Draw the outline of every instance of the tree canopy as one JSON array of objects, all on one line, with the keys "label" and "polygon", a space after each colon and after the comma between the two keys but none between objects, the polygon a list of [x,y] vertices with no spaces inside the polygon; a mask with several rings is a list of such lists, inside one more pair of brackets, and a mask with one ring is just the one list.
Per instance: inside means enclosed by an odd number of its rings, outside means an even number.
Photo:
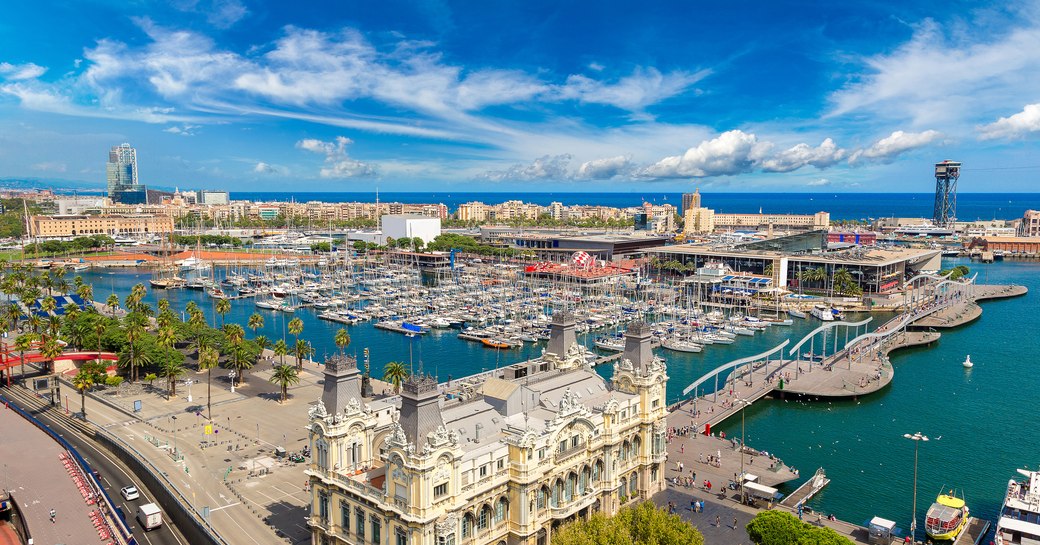
[{"label": "tree canopy", "polygon": [[757,545],[852,545],[852,541],[827,527],[820,527],[803,522],[793,515],[786,512],[772,510],[759,513],[746,527],[750,540]]},{"label": "tree canopy", "polygon": [[651,502],[645,502],[631,508],[624,508],[611,518],[601,513],[595,513],[587,520],[577,520],[561,527],[553,533],[552,545],[703,545],[704,541],[702,534],[695,528],[677,515],[669,514],[664,509],[659,509]]}]

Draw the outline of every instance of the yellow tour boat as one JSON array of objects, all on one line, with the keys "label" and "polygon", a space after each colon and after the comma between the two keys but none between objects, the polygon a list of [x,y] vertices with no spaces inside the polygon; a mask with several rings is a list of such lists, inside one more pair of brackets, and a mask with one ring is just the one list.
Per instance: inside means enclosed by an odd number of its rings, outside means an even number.
[{"label": "yellow tour boat", "polygon": [[933,541],[953,541],[967,525],[969,510],[964,500],[955,496],[952,489],[948,494],[940,494],[926,513],[925,528],[927,534]]}]

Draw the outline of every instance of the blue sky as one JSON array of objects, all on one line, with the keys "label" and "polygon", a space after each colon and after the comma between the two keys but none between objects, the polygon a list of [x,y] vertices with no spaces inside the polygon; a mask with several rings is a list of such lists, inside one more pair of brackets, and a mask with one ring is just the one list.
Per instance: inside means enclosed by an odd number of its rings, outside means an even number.
[{"label": "blue sky", "polygon": [[955,1],[877,2],[769,1],[697,2],[479,2],[176,0],[161,2],[125,1],[26,2],[0,20],[0,177],[36,177],[103,182],[107,148],[125,141],[137,147],[141,181],[155,186],[264,191],[464,190],[479,191],[678,191],[696,187],[718,191],[931,191],[931,164],[947,158],[964,162],[961,191],[1035,191],[1040,162],[1036,155],[1040,119],[1040,2],[991,3]]}]

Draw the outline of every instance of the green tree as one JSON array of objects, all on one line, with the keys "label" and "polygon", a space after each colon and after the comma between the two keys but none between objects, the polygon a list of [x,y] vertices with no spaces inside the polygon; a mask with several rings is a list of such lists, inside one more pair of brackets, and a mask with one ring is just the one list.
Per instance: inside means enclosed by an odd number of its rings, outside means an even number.
[{"label": "green tree", "polygon": [[399,393],[401,385],[408,377],[409,373],[403,362],[392,361],[385,364],[383,372],[383,380],[392,384],[396,393]]},{"label": "green tree", "polygon": [[262,357],[263,351],[271,347],[271,342],[269,338],[264,335],[257,335],[253,340],[259,349],[258,357]]},{"label": "green tree", "polygon": [[273,349],[274,354],[280,358],[280,363],[284,365],[284,358],[289,352],[288,346],[284,339],[280,339],[274,344]]},{"label": "green tree", "polygon": [[792,514],[780,511],[771,510],[761,512],[745,527],[751,541],[757,545],[817,544],[824,545],[852,545],[852,541],[838,534],[829,528],[810,525],[799,520]]},{"label": "green tree", "polygon": [[703,545],[704,539],[698,530],[678,516],[658,508],[651,502],[644,502],[634,507],[621,509],[615,516],[609,517],[602,513],[595,513],[587,520],[578,519],[559,528],[553,533],[552,545]]},{"label": "green tree", "polygon": [[279,365],[274,368],[270,381],[279,385],[281,389],[281,394],[280,403],[284,403],[287,398],[287,390],[288,386],[300,383],[299,370],[291,365]]},{"label": "green tree", "polygon": [[25,370],[25,352],[32,349],[33,345],[38,339],[38,335],[31,332],[20,334],[15,340],[14,348],[19,351],[20,359],[20,377],[24,378]]},{"label": "green tree", "polygon": [[340,352],[340,356],[344,356],[344,351],[349,345],[351,341],[351,337],[345,328],[340,328],[336,333],[334,338],[334,342]]},{"label": "green tree", "polygon": [[255,334],[257,330],[264,327],[264,318],[261,314],[257,313],[253,313],[249,318],[247,323],[247,327]]},{"label": "green tree", "polygon": [[106,299],[106,305],[114,318],[119,307],[119,297],[113,293]]},{"label": "green tree", "polygon": [[54,361],[63,354],[63,348],[54,337],[49,336],[44,338],[42,345],[40,348],[40,355],[47,360],[47,364],[48,372],[54,373]]},{"label": "green tree", "polygon": [[160,366],[159,372],[159,376],[167,379],[168,391],[167,400],[171,399],[176,396],[176,380],[187,374],[182,361],[178,358],[169,358],[164,360]]},{"label": "green tree", "polygon": [[157,374],[153,373],[147,373],[145,377],[144,378],[145,381],[148,381],[149,385],[150,388],[154,387],[154,380],[155,380],[159,378]]},{"label": "green tree", "polygon": [[231,305],[230,300],[226,299],[219,299],[215,305],[215,310],[218,315],[220,315],[221,321],[221,327],[223,330],[225,317],[231,310]]},{"label": "green tree", "polygon": [[81,413],[84,419],[86,417],[85,408],[85,392],[91,388],[96,384],[96,375],[85,368],[81,368],[73,378],[72,383],[75,389],[79,391],[81,395]]},{"label": "green tree", "polygon": [[303,360],[311,356],[316,352],[309,342],[303,339],[297,339],[293,346],[293,352],[297,360],[297,367],[301,369]]},{"label": "green tree", "polygon": [[199,369],[207,371],[207,418],[212,421],[211,402],[211,389],[212,369],[218,365],[219,361],[219,354],[215,349],[206,347],[200,350],[198,356],[198,361]]}]

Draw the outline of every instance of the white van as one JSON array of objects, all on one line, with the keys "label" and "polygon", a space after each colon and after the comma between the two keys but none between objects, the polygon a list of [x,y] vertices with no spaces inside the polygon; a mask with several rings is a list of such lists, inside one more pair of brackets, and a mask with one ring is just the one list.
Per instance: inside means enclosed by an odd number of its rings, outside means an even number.
[{"label": "white van", "polygon": [[137,512],[137,518],[145,531],[149,531],[162,525],[163,521],[161,511],[156,504],[152,503],[140,505]]}]

